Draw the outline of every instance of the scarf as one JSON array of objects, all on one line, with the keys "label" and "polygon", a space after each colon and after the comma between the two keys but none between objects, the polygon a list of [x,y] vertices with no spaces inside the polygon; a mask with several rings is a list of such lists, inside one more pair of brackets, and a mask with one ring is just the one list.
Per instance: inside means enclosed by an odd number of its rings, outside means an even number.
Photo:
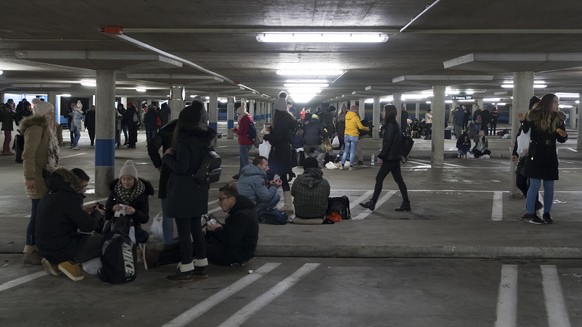
[{"label": "scarf", "polygon": [[133,201],[140,195],[145,191],[145,185],[141,180],[137,180],[134,186],[130,190],[124,189],[120,180],[119,179],[114,188],[114,190],[117,195],[120,204],[130,205],[132,201]]}]

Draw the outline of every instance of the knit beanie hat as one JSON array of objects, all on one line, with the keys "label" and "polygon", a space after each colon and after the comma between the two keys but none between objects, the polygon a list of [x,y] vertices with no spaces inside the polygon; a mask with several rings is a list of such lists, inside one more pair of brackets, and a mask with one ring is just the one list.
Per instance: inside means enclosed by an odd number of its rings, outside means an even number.
[{"label": "knit beanie hat", "polygon": [[310,168],[319,168],[318,162],[315,158],[311,157],[305,158],[303,165],[304,170]]},{"label": "knit beanie hat", "polygon": [[273,106],[274,111],[275,110],[282,111],[287,111],[287,94],[283,91],[281,91],[278,96],[278,98],[275,102]]},{"label": "knit beanie hat", "polygon": [[131,176],[135,178],[135,180],[138,180],[138,173],[133,161],[131,160],[127,160],[124,164],[124,165],[121,169],[119,175],[119,177],[126,176]]},{"label": "knit beanie hat", "polygon": [[538,96],[533,96],[529,101],[529,109],[533,109],[531,108],[540,101],[540,98],[536,97]]},{"label": "knit beanie hat", "polygon": [[54,107],[51,103],[47,102],[39,102],[35,104],[33,110],[34,115],[40,116],[44,116],[45,115],[51,111],[54,111]]}]

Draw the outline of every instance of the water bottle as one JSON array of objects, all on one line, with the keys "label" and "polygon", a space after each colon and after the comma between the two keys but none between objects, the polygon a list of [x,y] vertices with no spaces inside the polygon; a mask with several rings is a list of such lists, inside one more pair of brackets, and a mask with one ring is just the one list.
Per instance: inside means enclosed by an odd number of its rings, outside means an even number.
[{"label": "water bottle", "polygon": [[370,164],[371,166],[375,166],[375,155],[373,152],[371,155],[371,160]]}]

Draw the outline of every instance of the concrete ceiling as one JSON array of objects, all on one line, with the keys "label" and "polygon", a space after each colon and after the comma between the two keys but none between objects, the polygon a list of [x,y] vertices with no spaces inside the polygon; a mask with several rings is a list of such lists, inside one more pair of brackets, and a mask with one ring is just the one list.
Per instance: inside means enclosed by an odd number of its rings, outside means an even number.
[{"label": "concrete ceiling", "polygon": [[[345,0],[323,1],[278,0],[114,1],[27,0],[6,2],[2,7],[0,34],[0,90],[4,92],[40,92],[50,90],[75,94],[92,94],[95,90],[79,85],[81,78],[95,78],[97,69],[116,70],[118,95],[165,98],[171,84],[184,84],[188,95],[216,92],[221,96],[229,95],[250,98],[276,97],[288,77],[279,76],[274,73],[284,65],[335,65],[346,71],[312,102],[331,102],[427,89],[434,83],[460,89],[472,88],[479,91],[474,97],[488,97],[508,90],[499,88],[502,81],[511,79],[515,71],[534,71],[536,79],[543,79],[549,87],[535,92],[582,92],[582,22],[578,14],[582,12],[582,1],[565,0],[554,3],[541,0],[494,1],[490,0],[441,0],[421,15],[436,0]],[[257,32],[280,31],[317,31],[381,31],[390,35],[388,42],[377,44],[306,44],[260,43],[255,40]],[[105,26],[119,26],[124,31],[122,35],[101,32]],[[133,90],[137,85],[149,88],[146,96]],[[472,80],[461,75],[492,76]],[[402,28],[418,16],[402,33]],[[138,46],[126,39],[142,42]]]}]

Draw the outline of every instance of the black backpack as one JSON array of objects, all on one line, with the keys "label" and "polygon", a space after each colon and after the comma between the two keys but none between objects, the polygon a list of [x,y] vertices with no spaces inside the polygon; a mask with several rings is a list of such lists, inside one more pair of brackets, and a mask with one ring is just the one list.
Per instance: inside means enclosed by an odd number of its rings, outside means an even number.
[{"label": "black backpack", "polygon": [[219,181],[222,170],[222,168],[220,168],[222,160],[220,156],[216,152],[209,148],[207,152],[205,153],[203,158],[202,163],[197,173],[193,175],[195,181],[199,184],[208,184],[213,183]]},{"label": "black backpack", "polygon": [[137,273],[137,267],[136,263],[137,259],[136,246],[127,235],[120,232],[111,232],[105,236],[104,242],[102,248],[102,254],[101,259],[102,267],[98,272],[99,278],[104,282],[116,284],[126,283],[135,280]]},{"label": "black backpack", "polygon": [[337,212],[341,216],[342,220],[349,220],[352,218],[351,215],[349,199],[346,195],[339,197],[328,197],[328,206],[326,216],[333,212]]},{"label": "black backpack", "polygon": [[287,224],[288,220],[288,216],[286,212],[272,208],[271,209],[267,209],[262,211],[258,213],[258,219],[260,223],[278,225],[282,225]]},{"label": "black backpack", "polygon": [[403,135],[402,137],[401,150],[402,161],[404,164],[408,160],[408,156],[410,153],[414,144],[414,141],[412,137],[407,135]]}]

